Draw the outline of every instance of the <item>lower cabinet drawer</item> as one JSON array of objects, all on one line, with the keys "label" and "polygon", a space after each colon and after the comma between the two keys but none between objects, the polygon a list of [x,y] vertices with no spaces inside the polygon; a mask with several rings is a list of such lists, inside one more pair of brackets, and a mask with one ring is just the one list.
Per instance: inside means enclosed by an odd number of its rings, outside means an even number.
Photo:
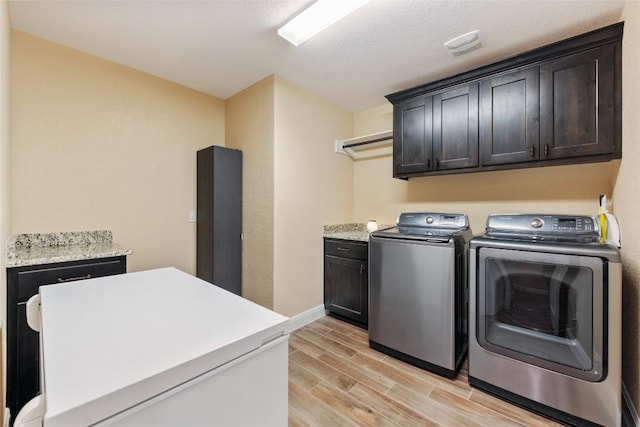
[{"label": "lower cabinet drawer", "polygon": [[324,244],[324,249],[325,255],[331,255],[339,257],[346,258],[365,260],[368,258],[368,244],[365,242],[325,239]]},{"label": "lower cabinet drawer", "polygon": [[119,258],[104,258],[106,259],[94,260],[80,264],[77,262],[71,265],[62,265],[60,266],[48,264],[36,269],[23,270],[17,272],[18,287],[17,292],[18,302],[26,300],[38,292],[39,286],[49,284],[63,283],[67,282],[124,273],[126,272],[126,265],[124,261]]}]

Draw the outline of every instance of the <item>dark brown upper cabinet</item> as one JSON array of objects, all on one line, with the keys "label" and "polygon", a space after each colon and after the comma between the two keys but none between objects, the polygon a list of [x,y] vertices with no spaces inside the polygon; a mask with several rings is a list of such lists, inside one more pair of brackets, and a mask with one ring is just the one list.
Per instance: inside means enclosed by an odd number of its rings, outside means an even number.
[{"label": "dark brown upper cabinet", "polygon": [[478,83],[470,83],[433,95],[433,161],[435,170],[446,170],[478,166]]},{"label": "dark brown upper cabinet", "polygon": [[480,143],[482,147],[481,156],[481,165],[492,165],[528,162],[537,159],[539,152],[539,104],[538,71],[537,66],[523,70],[499,75],[482,80],[481,85],[480,127],[481,131]]},{"label": "dark brown upper cabinet", "polygon": [[387,99],[394,105],[394,178],[406,178],[415,176],[605,161],[621,157],[621,51],[623,23],[618,23],[448,78],[389,95]]},{"label": "dark brown upper cabinet", "polygon": [[430,96],[417,98],[397,105],[394,109],[394,131],[398,136],[394,137],[394,174],[408,174],[478,166],[478,83],[454,87]]},{"label": "dark brown upper cabinet", "polygon": [[432,109],[432,97],[420,97],[400,104],[394,108],[394,133],[400,136],[394,138],[394,171],[404,174],[408,174],[425,171],[430,171],[432,166],[432,122],[433,118]]},{"label": "dark brown upper cabinet", "polygon": [[540,67],[540,141],[542,150],[541,157],[551,159],[614,153],[615,148],[616,96],[615,49],[612,44],[543,63]]}]

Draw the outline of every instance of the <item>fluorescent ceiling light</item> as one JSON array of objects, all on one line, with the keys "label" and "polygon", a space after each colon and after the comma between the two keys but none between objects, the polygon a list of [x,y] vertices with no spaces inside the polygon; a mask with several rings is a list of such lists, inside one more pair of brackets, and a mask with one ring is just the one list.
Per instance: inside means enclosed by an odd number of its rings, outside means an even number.
[{"label": "fluorescent ceiling light", "polygon": [[362,6],[370,0],[318,0],[278,29],[278,35],[279,35],[294,45],[297,46],[313,36],[346,16]]}]

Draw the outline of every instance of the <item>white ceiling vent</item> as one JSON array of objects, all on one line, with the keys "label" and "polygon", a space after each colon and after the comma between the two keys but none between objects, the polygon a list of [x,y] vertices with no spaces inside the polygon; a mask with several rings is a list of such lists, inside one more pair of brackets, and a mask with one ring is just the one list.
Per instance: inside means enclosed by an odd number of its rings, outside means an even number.
[{"label": "white ceiling vent", "polygon": [[453,56],[458,56],[476,49],[482,47],[482,43],[479,37],[479,30],[475,30],[451,39],[444,43],[444,45],[449,51]]}]

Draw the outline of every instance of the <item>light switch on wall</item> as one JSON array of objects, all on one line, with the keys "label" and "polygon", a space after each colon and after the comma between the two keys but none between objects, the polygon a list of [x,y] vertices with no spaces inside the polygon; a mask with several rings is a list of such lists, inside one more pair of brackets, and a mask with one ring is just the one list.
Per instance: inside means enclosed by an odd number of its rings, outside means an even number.
[{"label": "light switch on wall", "polygon": [[191,210],[190,209],[188,216],[188,221],[192,223],[198,222],[197,221],[197,211]]}]

